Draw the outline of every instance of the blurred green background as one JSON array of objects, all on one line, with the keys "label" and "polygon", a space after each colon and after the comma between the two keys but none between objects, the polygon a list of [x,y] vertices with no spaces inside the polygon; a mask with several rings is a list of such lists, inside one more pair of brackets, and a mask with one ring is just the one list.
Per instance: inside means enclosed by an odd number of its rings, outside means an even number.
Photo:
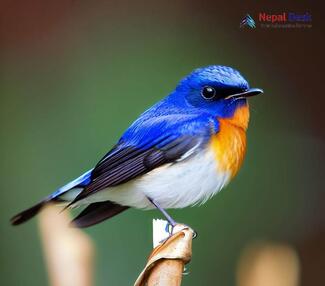
[{"label": "blurred green background", "polygon": [[[119,1],[1,1],[1,75],[0,79],[1,155],[0,167],[1,171],[1,285],[47,285],[47,277],[35,219],[19,227],[10,227],[9,217],[93,166],[116,141],[124,130],[140,113],[170,92],[180,79],[196,67],[212,64],[228,65],[239,69],[252,85],[264,89],[265,95],[251,100],[251,121],[248,133],[248,149],[243,168],[232,184],[202,207],[170,211],[177,220],[193,227],[199,234],[193,245],[193,259],[184,278],[184,285],[235,285],[239,258],[246,247],[257,241],[266,241],[289,244],[298,253],[301,267],[300,280],[302,285],[320,285],[324,263],[323,251],[325,238],[323,177],[324,143],[323,94],[320,61],[321,47],[314,43],[323,36],[317,21],[317,8],[305,1],[298,4],[292,0],[281,6],[261,2],[240,4],[231,1],[216,4],[212,1],[143,2]],[[96,285],[131,285],[141,270],[151,249],[151,219],[160,216],[159,212],[130,210],[110,220],[85,231],[96,241]],[[302,13],[307,11],[313,14],[313,27],[308,29],[239,29],[240,20],[247,13],[254,17],[261,11],[275,13],[289,10]]]}]

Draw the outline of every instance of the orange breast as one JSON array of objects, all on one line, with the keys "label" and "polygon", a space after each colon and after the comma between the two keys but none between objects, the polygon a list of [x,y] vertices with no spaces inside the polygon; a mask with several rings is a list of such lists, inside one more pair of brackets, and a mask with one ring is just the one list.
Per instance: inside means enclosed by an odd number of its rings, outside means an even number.
[{"label": "orange breast", "polygon": [[218,164],[218,171],[230,172],[232,177],[236,175],[243,161],[245,155],[246,147],[246,131],[248,126],[249,118],[249,109],[248,105],[239,107],[231,118],[218,119],[220,124],[219,132],[212,136],[210,144],[213,151],[216,157]]}]

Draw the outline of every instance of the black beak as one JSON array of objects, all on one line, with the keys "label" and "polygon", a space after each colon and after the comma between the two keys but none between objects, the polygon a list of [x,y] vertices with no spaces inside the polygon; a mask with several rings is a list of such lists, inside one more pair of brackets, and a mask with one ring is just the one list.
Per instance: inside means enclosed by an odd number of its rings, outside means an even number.
[{"label": "black beak", "polygon": [[245,98],[258,95],[259,94],[263,93],[263,90],[258,88],[251,88],[241,93],[235,94],[230,97],[245,97]]}]

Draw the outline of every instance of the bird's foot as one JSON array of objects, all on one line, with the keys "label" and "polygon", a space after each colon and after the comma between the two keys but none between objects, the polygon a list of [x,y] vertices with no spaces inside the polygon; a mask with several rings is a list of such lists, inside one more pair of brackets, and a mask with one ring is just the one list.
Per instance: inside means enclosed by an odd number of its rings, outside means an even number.
[{"label": "bird's foot", "polygon": [[194,229],[189,226],[185,224],[173,223],[167,222],[165,229],[165,231],[169,233],[169,237],[170,237],[175,233],[178,231],[177,226],[182,226],[182,228],[186,227],[190,229],[192,231],[193,235],[193,239],[195,239],[198,235],[198,234]]}]

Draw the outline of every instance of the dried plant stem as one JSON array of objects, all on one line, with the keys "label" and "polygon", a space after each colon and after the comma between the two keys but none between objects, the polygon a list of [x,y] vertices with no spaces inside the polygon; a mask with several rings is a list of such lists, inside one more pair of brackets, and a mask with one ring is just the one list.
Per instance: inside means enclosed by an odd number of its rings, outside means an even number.
[{"label": "dried plant stem", "polygon": [[154,286],[158,285],[163,286],[177,286],[181,285],[182,278],[182,274],[184,269],[184,263],[182,260],[178,259],[164,259],[155,266],[152,270],[148,278],[148,282],[147,285],[150,286]]},{"label": "dried plant stem", "polygon": [[148,259],[148,261],[143,271],[142,271],[134,285],[137,286],[177,286],[181,285],[184,267],[184,265],[191,260],[192,252],[192,243],[193,231],[188,226],[178,225],[174,228],[173,235],[161,244],[154,248]]}]

